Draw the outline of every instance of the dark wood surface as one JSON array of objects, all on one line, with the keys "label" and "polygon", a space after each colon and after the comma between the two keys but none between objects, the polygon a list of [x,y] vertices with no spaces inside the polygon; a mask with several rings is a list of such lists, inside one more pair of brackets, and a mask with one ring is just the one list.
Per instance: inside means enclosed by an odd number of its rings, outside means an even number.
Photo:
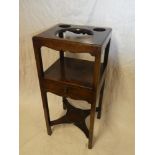
[{"label": "dark wood surface", "polygon": [[[64,123],[64,124],[67,123],[71,123],[73,124],[83,131],[86,137],[89,138],[89,131],[86,124],[85,120],[88,115],[90,115],[90,109],[85,109],[85,110],[77,108],[76,108],[70,104],[66,98],[63,98],[63,103],[65,106],[67,110],[65,115],[61,117],[56,120],[50,121],[50,125],[52,126]],[[97,111],[100,109],[96,108],[96,112]]]},{"label": "dark wood surface", "polygon": [[[101,46],[105,45],[105,42],[108,36],[111,32],[112,30],[111,28],[103,27],[86,26],[78,25],[68,25],[70,27],[65,28],[60,26],[66,25],[67,24],[58,24],[35,36],[38,37],[41,39],[51,39],[52,42],[52,39],[56,39],[58,42],[58,40],[63,41],[69,41],[70,43],[75,42],[77,42],[88,45],[91,44],[94,46]],[[61,38],[56,35],[58,33],[62,33],[68,31],[73,32],[78,34],[82,33],[83,34],[87,34],[91,37],[89,37],[86,39],[85,40],[81,38]]]},{"label": "dark wood surface", "polygon": [[[92,87],[93,80],[93,76],[94,62],[72,58],[70,58],[64,57],[63,65],[61,65],[61,63],[60,59],[59,59],[46,70],[44,74],[44,78],[49,80],[58,81],[59,81],[70,84],[71,85],[78,85],[82,87],[87,87],[91,89]],[[101,71],[102,73],[103,71],[103,64],[102,66]]]},{"label": "dark wood surface", "polygon": [[[88,148],[92,148],[93,140],[93,135],[95,115],[96,109],[98,113],[97,118],[101,118],[102,103],[106,74],[105,70],[108,62],[108,57],[110,44],[111,32],[111,28],[103,28],[88,26],[71,25],[63,24],[59,24],[55,26],[40,34],[33,37],[33,43],[38,75],[40,88],[45,118],[48,136],[52,134],[51,126],[58,124],[65,123],[72,123],[81,129],[86,135],[89,139]],[[50,120],[48,104],[47,96],[47,92],[51,92],[57,95],[62,96],[63,100],[63,108],[68,110],[67,111],[66,115],[61,118],[52,121]],[[58,50],[60,54],[60,58],[53,64],[44,72],[43,69],[43,65],[41,53],[41,48],[43,46]],[[64,57],[64,52],[66,51],[77,53],[89,53],[96,58],[94,62]],[[79,100],[84,100],[91,104],[91,109],[85,111],[75,108],[67,101],[66,97]],[[82,36],[70,37],[66,37],[66,32],[77,34],[82,34]],[[90,113],[90,123],[89,130],[86,126],[85,119]],[[104,54],[104,61],[105,62],[101,63],[101,54]]]},{"label": "dark wood surface", "polygon": [[[61,50],[65,51],[67,50],[74,53],[86,53],[86,52],[91,54],[94,55],[98,54],[98,52],[101,52],[102,48],[104,48],[106,47],[111,36],[111,33],[112,29],[110,28],[106,28],[104,27],[102,28],[90,26],[74,25],[69,25],[70,27],[65,28],[60,26],[63,25],[67,25],[65,24],[57,24],[51,28],[33,37],[33,40],[37,40],[38,44],[40,44],[40,46],[45,46],[59,51]],[[87,34],[86,31],[90,31],[92,34],[93,35],[88,35],[88,37],[83,39],[83,37],[68,38],[60,37],[66,32],[68,31],[74,32],[77,34]]]}]

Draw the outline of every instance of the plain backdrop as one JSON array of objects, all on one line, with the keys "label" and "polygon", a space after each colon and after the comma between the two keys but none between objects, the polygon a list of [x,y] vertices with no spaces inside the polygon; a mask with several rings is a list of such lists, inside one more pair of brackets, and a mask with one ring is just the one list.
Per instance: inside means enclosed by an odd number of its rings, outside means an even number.
[{"label": "plain backdrop", "polygon": [[[123,155],[134,155],[134,60],[134,0],[77,0],[79,1],[71,0],[21,0],[20,3],[20,151],[21,155],[30,154],[34,155],[51,154],[90,154]],[[101,120],[96,120],[96,124],[95,135],[96,139],[94,148],[91,152],[87,150],[87,140],[79,130],[71,126],[61,126],[54,129],[55,133],[49,138],[46,134],[45,126],[42,108],[35,62],[32,43],[32,36],[51,27],[58,23],[63,23],[85,25],[89,25],[101,27],[112,27],[112,38],[107,72],[107,76],[104,97],[103,116]],[[49,94],[50,106],[50,112],[53,117],[57,117],[61,115],[63,111],[62,109],[61,98],[52,94]],[[55,61],[58,56],[58,52],[45,48],[44,49],[43,59],[45,68],[47,68],[49,64]],[[86,55],[80,55],[79,57],[86,59],[91,59],[91,57]],[[72,102],[78,102],[84,109],[87,105],[82,102],[74,101]],[[66,139],[63,142],[62,139]]]}]

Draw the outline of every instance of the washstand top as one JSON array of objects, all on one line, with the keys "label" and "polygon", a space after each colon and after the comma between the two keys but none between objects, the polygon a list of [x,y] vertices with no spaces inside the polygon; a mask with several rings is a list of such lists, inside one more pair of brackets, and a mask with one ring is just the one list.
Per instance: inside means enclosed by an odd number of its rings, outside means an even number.
[{"label": "washstand top", "polygon": [[66,42],[77,43],[91,45],[91,46],[95,46],[99,47],[106,46],[111,36],[112,29],[107,27],[98,27],[81,25],[63,24],[58,24],[41,33],[33,37],[35,37],[39,39],[47,39],[52,41],[52,40],[56,41],[57,39],[60,43],[61,41]]}]

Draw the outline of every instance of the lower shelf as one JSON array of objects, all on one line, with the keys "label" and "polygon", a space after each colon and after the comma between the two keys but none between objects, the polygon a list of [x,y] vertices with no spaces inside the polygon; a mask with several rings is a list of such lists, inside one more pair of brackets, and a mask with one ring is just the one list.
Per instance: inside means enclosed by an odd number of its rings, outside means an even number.
[{"label": "lower shelf", "polygon": [[[76,108],[69,103],[67,99],[63,99],[63,101],[64,105],[67,110],[66,114],[60,118],[56,120],[51,121],[50,124],[52,126],[60,124],[68,123],[72,123],[73,124],[83,131],[86,137],[89,138],[89,131],[86,125],[85,121],[86,117],[90,114],[90,110],[84,110],[77,108]],[[97,107],[96,109],[97,113],[99,110]]]}]

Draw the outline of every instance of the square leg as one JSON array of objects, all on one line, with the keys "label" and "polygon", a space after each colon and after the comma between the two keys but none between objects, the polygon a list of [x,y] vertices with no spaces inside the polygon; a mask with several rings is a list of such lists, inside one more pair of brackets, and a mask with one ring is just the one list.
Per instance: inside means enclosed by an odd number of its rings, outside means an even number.
[{"label": "square leg", "polygon": [[50,135],[52,134],[52,132],[50,124],[50,119],[49,110],[47,96],[47,92],[45,92],[42,90],[41,89],[41,94],[43,107],[45,120],[46,122],[47,134]]},{"label": "square leg", "polygon": [[105,82],[104,80],[100,93],[100,97],[99,102],[98,111],[97,118],[100,119],[101,117],[102,106],[103,96],[104,90]]},{"label": "square leg", "polygon": [[89,133],[89,137],[88,148],[91,149],[92,149],[93,141],[93,135],[94,127],[94,123],[96,108],[96,100],[95,103],[91,104],[91,108],[90,117],[90,124]]}]

